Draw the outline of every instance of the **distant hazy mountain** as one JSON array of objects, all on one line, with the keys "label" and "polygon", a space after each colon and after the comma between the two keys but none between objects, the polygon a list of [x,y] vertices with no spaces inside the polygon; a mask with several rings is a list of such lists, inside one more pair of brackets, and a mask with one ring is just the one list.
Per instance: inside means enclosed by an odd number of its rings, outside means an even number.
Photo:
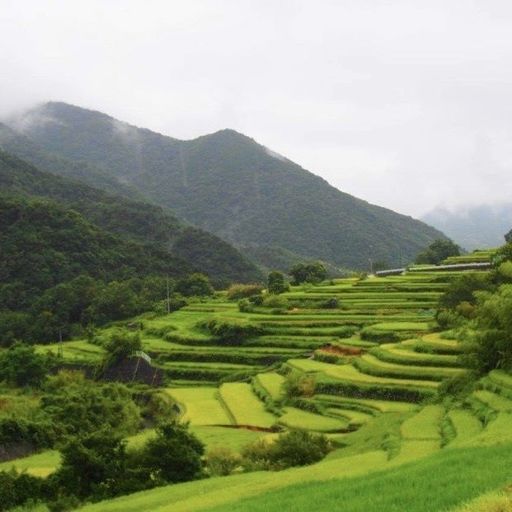
[{"label": "distant hazy mountain", "polygon": [[73,161],[86,162],[115,180],[136,190],[159,205],[172,208],[178,216],[241,247],[280,248],[302,257],[323,259],[338,266],[367,268],[369,258],[393,264],[410,260],[422,249],[437,238],[443,237],[442,233],[417,220],[371,204],[342,192],[331,186],[324,180],[243,135],[231,130],[225,130],[189,141],[182,141],[122,123],[104,114],[60,103],[48,103],[29,112],[11,123],[12,127],[21,132],[47,151]]},{"label": "distant hazy mountain", "polygon": [[451,211],[439,208],[430,212],[421,219],[441,230],[461,246],[468,250],[498,246],[504,244],[504,237],[512,225],[512,203],[497,205],[483,205]]},{"label": "distant hazy mountain", "polygon": [[155,249],[161,261],[167,259],[174,265],[174,274],[184,274],[192,268],[208,274],[215,283],[225,285],[234,281],[246,282],[259,280],[263,277],[255,265],[242,256],[238,250],[219,238],[194,227],[184,225],[169,212],[157,206],[125,198],[108,193],[70,179],[40,171],[31,165],[0,150],[0,192],[4,195],[27,198],[42,198],[50,200],[63,209],[68,209],[77,212],[101,231],[116,236],[112,240],[119,245],[121,240],[134,242],[133,246],[140,252],[139,244]]}]

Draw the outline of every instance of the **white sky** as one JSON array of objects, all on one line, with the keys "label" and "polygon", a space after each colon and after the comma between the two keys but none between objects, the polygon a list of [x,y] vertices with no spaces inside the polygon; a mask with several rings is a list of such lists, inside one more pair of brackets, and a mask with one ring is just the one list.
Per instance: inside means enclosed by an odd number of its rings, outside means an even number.
[{"label": "white sky", "polygon": [[377,204],[417,216],[439,205],[451,206],[512,200],[512,2],[505,0],[308,0],[62,0],[0,0],[0,115],[43,101],[59,100],[102,111],[119,119],[179,138],[191,138],[227,127],[236,129],[320,175],[340,189]]}]

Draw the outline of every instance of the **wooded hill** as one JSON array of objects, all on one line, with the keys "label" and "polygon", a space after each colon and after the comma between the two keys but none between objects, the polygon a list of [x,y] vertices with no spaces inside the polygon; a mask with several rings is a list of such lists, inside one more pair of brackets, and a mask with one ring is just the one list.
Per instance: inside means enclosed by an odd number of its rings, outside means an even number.
[{"label": "wooded hill", "polygon": [[440,232],[417,220],[371,204],[339,191],[324,180],[243,135],[231,130],[224,130],[189,141],[182,141],[122,123],[104,114],[60,103],[48,103],[29,112],[10,124],[43,149],[64,158],[89,165],[111,180],[118,180],[158,204],[172,209],[178,216],[201,228],[213,232],[225,240],[245,249],[256,260],[261,260],[262,248],[284,249],[303,258],[322,259],[338,266],[367,268],[369,258],[395,264],[412,260],[417,253],[435,239],[443,237]]},{"label": "wooded hill", "polygon": [[[69,215],[69,208],[79,213],[93,225],[114,236],[109,238],[113,250],[121,244],[121,239],[132,242],[130,252],[133,254],[141,251],[141,245],[151,244],[161,260],[167,260],[165,267],[167,272],[180,275],[194,268],[209,275],[213,282],[222,285],[235,281],[247,282],[262,279],[258,269],[229,244],[210,234],[190,226],[186,226],[169,212],[157,206],[113,195],[72,180],[41,171],[23,161],[0,150],[0,188],[3,194],[13,194],[17,196],[45,198],[59,204],[65,215]],[[149,262],[147,271],[151,274]],[[124,250],[129,250],[125,243]],[[45,228],[51,230],[51,225]]]}]

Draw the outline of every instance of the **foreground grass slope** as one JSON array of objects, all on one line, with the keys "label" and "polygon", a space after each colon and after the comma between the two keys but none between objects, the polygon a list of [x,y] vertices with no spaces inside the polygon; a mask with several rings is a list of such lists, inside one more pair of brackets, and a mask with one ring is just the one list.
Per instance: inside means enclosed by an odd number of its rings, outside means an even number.
[{"label": "foreground grass slope", "polygon": [[512,463],[512,444],[490,447],[445,451],[416,462],[394,466],[374,452],[335,461],[323,462],[311,467],[290,470],[274,474],[256,473],[177,485],[93,505],[79,509],[85,512],[135,512],[141,510],[150,510],[182,512],[206,511],[211,512],[263,512],[278,510],[291,510],[308,512],[312,510],[327,511],[338,510],[342,503],[343,510],[354,512],[430,512],[443,511],[475,498],[481,494],[506,486],[511,480],[509,468]]}]

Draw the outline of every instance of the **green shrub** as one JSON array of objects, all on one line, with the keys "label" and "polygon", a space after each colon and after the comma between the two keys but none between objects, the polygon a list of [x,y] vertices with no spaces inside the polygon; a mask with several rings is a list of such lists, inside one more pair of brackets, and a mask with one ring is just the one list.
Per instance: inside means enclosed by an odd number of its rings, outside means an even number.
[{"label": "green shrub", "polygon": [[227,291],[227,298],[230,300],[237,300],[254,296],[260,295],[264,289],[262,285],[258,284],[239,284],[237,283],[230,286]]},{"label": "green shrub", "polygon": [[299,397],[310,397],[314,395],[315,391],[315,376],[305,374],[295,371],[291,371],[286,377],[283,386],[285,394],[288,399]]},{"label": "green shrub", "polygon": [[238,303],[238,308],[240,312],[246,313],[253,312],[254,310],[254,304],[249,301],[249,299],[241,299]]},{"label": "green shrub", "polygon": [[282,311],[289,309],[290,305],[287,299],[283,297],[276,295],[271,295],[266,297],[263,302],[263,306],[277,310]]},{"label": "green shrub", "polygon": [[240,344],[244,341],[250,338],[261,334],[261,329],[257,326],[248,322],[237,320],[226,320],[212,319],[206,323],[206,327],[211,334],[220,339],[220,341],[231,344]]},{"label": "green shrub", "polygon": [[267,281],[268,285],[268,292],[271,294],[275,294],[277,295],[289,290],[289,285],[286,283],[285,278],[283,273],[278,271],[273,271],[269,273]]},{"label": "green shrub", "polygon": [[47,357],[37,353],[33,347],[22,343],[17,342],[6,350],[0,353],[0,378],[10,384],[17,386],[31,386],[40,387],[46,377],[49,361]]},{"label": "green shrub", "polygon": [[219,446],[208,451],[206,455],[206,464],[208,472],[211,476],[226,476],[232,473],[241,463],[241,459],[240,455],[233,452],[228,448]]},{"label": "green shrub", "polygon": [[0,471],[0,511],[6,511],[24,504],[30,500],[37,500],[43,497],[44,491],[44,480],[39,478],[34,477],[25,473],[19,473],[14,469],[8,472],[4,471]]},{"label": "green shrub", "polygon": [[242,450],[243,462],[244,466],[248,469],[282,470],[294,466],[302,466],[312,464],[319,461],[324,458],[331,449],[330,441],[324,435],[315,435],[305,431],[290,431],[279,435],[275,441],[270,443],[264,440],[259,440],[252,444],[247,446]]},{"label": "green shrub", "polygon": [[365,327],[361,332],[361,339],[378,343],[387,343],[399,341],[401,337],[397,332],[374,329],[371,327]]}]

